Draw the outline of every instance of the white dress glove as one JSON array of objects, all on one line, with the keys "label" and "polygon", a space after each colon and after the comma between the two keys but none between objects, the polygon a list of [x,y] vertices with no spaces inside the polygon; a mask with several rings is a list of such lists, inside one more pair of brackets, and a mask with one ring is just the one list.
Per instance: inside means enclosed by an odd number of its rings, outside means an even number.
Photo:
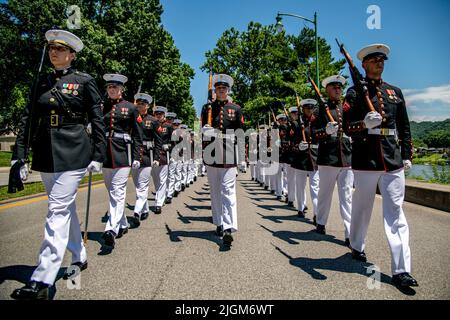
[{"label": "white dress glove", "polygon": [[212,136],[214,132],[215,129],[206,124],[202,128],[202,134],[205,136]]},{"label": "white dress glove", "polygon": [[337,133],[338,129],[338,123],[336,122],[328,122],[326,126],[326,132],[328,135],[332,135]]},{"label": "white dress glove", "polygon": [[[21,180],[24,181],[26,181],[29,175],[28,164],[26,163],[24,163],[20,168],[19,172]],[[12,166],[19,160],[12,160],[11,162],[11,166]]]},{"label": "white dress glove", "polygon": [[154,160],[152,165],[155,166],[159,166],[159,161]]},{"label": "white dress glove", "polygon": [[102,163],[95,161],[91,161],[87,168],[88,171],[91,172],[101,172],[102,167]]},{"label": "white dress glove", "polygon": [[308,149],[308,144],[307,142],[303,142],[303,141],[299,143],[299,149],[300,151],[304,151]]},{"label": "white dress glove", "polygon": [[367,113],[364,119],[364,121],[366,128],[371,129],[372,129],[382,124],[382,117],[378,112],[372,111],[368,113]]},{"label": "white dress glove", "polygon": [[90,136],[92,133],[92,127],[91,123],[88,123],[86,127],[86,131]]},{"label": "white dress glove", "polygon": [[136,160],[134,160],[132,164],[132,168],[135,169],[141,168],[140,167],[140,162]]},{"label": "white dress glove", "polygon": [[408,171],[409,170],[411,169],[412,165],[411,161],[409,160],[403,160],[404,170]]}]

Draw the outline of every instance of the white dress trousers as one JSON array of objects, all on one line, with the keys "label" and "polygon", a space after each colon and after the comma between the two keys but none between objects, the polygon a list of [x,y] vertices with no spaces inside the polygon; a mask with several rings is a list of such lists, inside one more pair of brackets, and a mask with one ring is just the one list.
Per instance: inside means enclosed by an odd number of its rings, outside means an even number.
[{"label": "white dress trousers", "polygon": [[309,184],[310,194],[313,206],[313,213],[315,217],[317,214],[318,199],[319,189],[319,173],[317,170],[313,171],[306,171],[295,169],[295,173],[297,205],[297,209],[300,211],[304,211],[306,204],[306,191],[305,189],[308,177],[309,177]]},{"label": "white dress trousers", "polygon": [[41,177],[44,184],[48,198],[48,213],[46,219],[44,238],[40,250],[37,267],[31,276],[31,280],[45,283],[53,286],[63,260],[66,248],[72,253],[72,263],[77,262],[85,262],[87,259],[86,250],[82,240],[80,226],[76,210],[76,205],[75,201],[79,184],[86,172],[86,168],[77,170],[53,173],[47,173],[41,172]]},{"label": "white dress trousers", "polygon": [[238,230],[237,217],[236,185],[236,173],[237,171],[235,167],[229,168],[218,168],[210,166],[207,166],[207,172],[208,182],[210,187],[211,203],[213,222],[216,226],[222,225],[224,230],[230,229],[233,233]]},{"label": "white dress trousers", "polygon": [[351,218],[352,198],[354,176],[351,168],[347,167],[340,167],[324,166],[318,165],[319,177],[319,191],[317,213],[317,223],[321,225],[326,225],[329,216],[334,189],[337,181],[337,183],[340,207],[340,212],[345,228],[345,238],[349,238]]},{"label": "white dress trousers", "polygon": [[126,190],[128,178],[131,168],[128,167],[127,167],[113,169],[109,168],[103,168],[104,181],[109,194],[109,218],[106,224],[105,231],[113,231],[117,235],[120,228],[127,228],[128,224],[125,213]]},{"label": "white dress trousers", "polygon": [[160,206],[161,208],[164,204],[166,197],[167,188],[168,170],[169,165],[161,165],[153,167],[151,174],[153,179],[156,192],[155,199],[155,206]]},{"label": "white dress trousers", "polygon": [[168,166],[168,177],[167,182],[168,180],[167,193],[167,197],[171,197],[172,199],[175,188],[176,181],[178,176],[176,171],[177,171],[178,162],[174,160],[171,160]]},{"label": "white dress trousers", "polygon": [[149,187],[152,167],[144,167],[140,168],[131,170],[133,181],[135,185],[136,189],[136,200],[134,209],[134,213],[138,214],[145,213],[149,212],[148,199]]},{"label": "white dress trousers", "polygon": [[411,273],[411,254],[409,244],[409,228],[402,207],[404,199],[405,189],[405,178],[403,168],[392,172],[370,171],[354,171],[355,179],[355,190],[353,195],[352,216],[350,235],[350,241],[352,248],[361,252],[365,247],[365,241],[373,207],[377,184],[379,188],[382,198],[383,215],[385,232],[387,237],[391,253],[391,262],[392,274],[399,274],[404,272]]},{"label": "white dress trousers", "polygon": [[289,165],[287,169],[287,173],[288,177],[287,176],[288,192],[288,201],[291,202],[295,203],[296,193],[295,169],[293,168]]}]

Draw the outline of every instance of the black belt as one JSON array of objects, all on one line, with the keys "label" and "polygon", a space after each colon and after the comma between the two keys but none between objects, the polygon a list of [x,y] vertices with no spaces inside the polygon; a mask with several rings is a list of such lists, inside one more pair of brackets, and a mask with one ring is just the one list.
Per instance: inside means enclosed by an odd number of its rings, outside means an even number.
[{"label": "black belt", "polygon": [[87,119],[84,117],[76,117],[54,114],[52,115],[44,116],[40,118],[40,123],[41,125],[45,125],[51,127],[59,127],[63,125],[83,124],[83,125],[87,124]]}]

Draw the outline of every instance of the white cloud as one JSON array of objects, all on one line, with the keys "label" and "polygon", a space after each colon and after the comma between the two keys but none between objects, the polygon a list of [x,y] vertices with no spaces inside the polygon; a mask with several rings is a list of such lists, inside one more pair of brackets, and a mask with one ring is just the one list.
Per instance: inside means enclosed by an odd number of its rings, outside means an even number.
[{"label": "white cloud", "polygon": [[409,117],[410,122],[411,121],[419,122],[426,121],[442,121],[447,119],[450,118],[450,116],[446,115],[413,115]]},{"label": "white cloud", "polygon": [[408,89],[402,90],[405,98],[410,120],[419,122],[424,121],[441,121],[450,118],[450,84],[420,89]]},{"label": "white cloud", "polygon": [[406,89],[402,91],[405,97],[406,102],[408,106],[413,103],[425,103],[440,102],[446,104],[448,104],[450,109],[450,84],[446,84],[448,85],[443,85],[435,87],[431,87],[420,89]]}]

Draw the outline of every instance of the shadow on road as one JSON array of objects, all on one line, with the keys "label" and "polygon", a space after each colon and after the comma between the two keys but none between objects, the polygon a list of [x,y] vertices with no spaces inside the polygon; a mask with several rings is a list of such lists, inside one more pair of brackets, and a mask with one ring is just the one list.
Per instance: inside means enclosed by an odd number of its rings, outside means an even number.
[{"label": "shadow on road", "polygon": [[295,221],[304,222],[304,223],[313,225],[313,223],[310,219],[306,218],[300,218],[297,214],[278,216],[273,215],[271,216],[267,216],[257,212],[255,213],[265,219],[269,220],[275,223],[283,223],[283,221]]},{"label": "shadow on road", "polygon": [[193,221],[197,221],[206,222],[212,223],[212,217],[210,216],[184,216],[177,210],[178,219],[182,221],[185,224],[189,224]]},{"label": "shadow on road", "polygon": [[280,231],[274,231],[264,226],[259,224],[264,230],[271,232],[273,236],[278,238],[290,244],[294,244],[295,245],[300,244],[300,241],[325,241],[336,244],[340,245],[345,246],[345,242],[341,240],[337,239],[331,235],[321,235],[317,233],[313,230],[306,232]]},{"label": "shadow on road", "polygon": [[210,198],[197,198],[190,196],[189,197],[193,200],[199,202],[211,201],[210,200]]},{"label": "shadow on road", "polygon": [[254,197],[246,196],[248,199],[260,202],[269,201],[275,201],[276,199],[276,198],[272,196],[273,197],[260,197],[256,198]]},{"label": "shadow on road", "polygon": [[166,229],[170,239],[170,241],[175,242],[180,242],[183,240],[179,238],[197,238],[207,240],[212,242],[216,244],[220,247],[222,245],[222,241],[216,236],[214,231],[213,230],[209,231],[175,231],[170,228],[166,223],[165,225]]},{"label": "shadow on road", "polygon": [[211,210],[211,206],[205,205],[199,205],[195,206],[186,204],[186,203],[183,204],[190,210],[196,211],[201,210]]},{"label": "shadow on road", "polygon": [[196,191],[194,192],[198,195],[208,195],[211,193],[207,192],[200,192]]},{"label": "shadow on road", "polygon": [[[0,268],[0,285],[6,280],[12,280],[17,281],[23,284],[27,284],[29,282],[32,275],[37,266],[17,265],[11,265],[13,266],[8,266]],[[54,285],[49,288],[49,300],[53,300],[56,294],[56,286]],[[59,281],[63,276],[67,268],[68,267],[64,267],[59,269],[55,282]]]},{"label": "shadow on road", "polygon": [[328,270],[346,273],[353,273],[368,277],[367,285],[374,285],[376,281],[395,287],[405,295],[415,295],[416,291],[411,288],[398,288],[391,283],[391,277],[381,272],[377,276],[372,268],[374,265],[367,262],[363,263],[352,259],[351,253],[347,253],[336,258],[321,258],[317,259],[302,257],[295,258],[291,256],[278,247],[272,244],[276,250],[289,259],[290,264],[301,269],[310,275],[313,279],[320,280],[325,280],[328,278],[317,270]]},{"label": "shadow on road", "polygon": [[253,202],[254,205],[257,206],[262,209],[267,210],[274,211],[282,209],[290,211],[294,211],[297,212],[297,209],[293,208],[295,207],[290,207],[286,204],[276,205],[263,205]]}]

